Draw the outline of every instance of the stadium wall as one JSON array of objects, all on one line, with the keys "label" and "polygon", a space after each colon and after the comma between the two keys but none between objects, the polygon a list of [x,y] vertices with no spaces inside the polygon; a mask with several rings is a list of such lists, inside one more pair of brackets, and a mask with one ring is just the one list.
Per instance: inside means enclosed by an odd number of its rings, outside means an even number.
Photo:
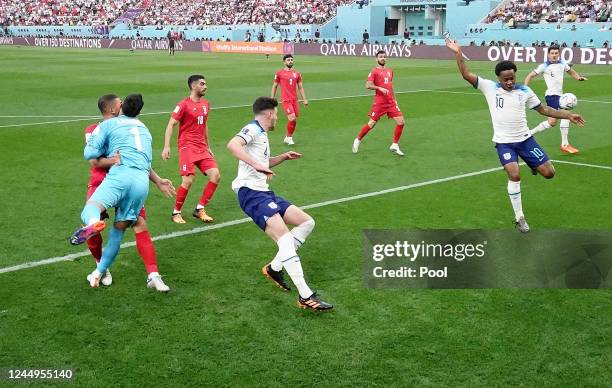
[{"label": "stadium wall", "polygon": [[[222,42],[211,42],[177,41],[175,50],[180,51],[265,54],[278,55],[289,53],[305,55],[340,56],[359,56],[372,57],[377,50],[384,49],[389,57],[408,59],[454,59],[454,55],[444,46],[410,46],[395,44],[314,44],[270,43]],[[155,50],[168,50],[168,42],[164,39],[137,39],[131,40],[84,38],[36,38],[0,37],[0,45],[30,46],[39,47],[64,48]],[[469,46],[464,48],[464,52],[470,59],[496,62],[502,60],[512,60],[517,62],[540,63],[546,59],[546,48],[534,47],[485,47]],[[581,64],[612,65],[612,49],[594,48],[567,48],[562,50],[561,57],[570,63]]]}]

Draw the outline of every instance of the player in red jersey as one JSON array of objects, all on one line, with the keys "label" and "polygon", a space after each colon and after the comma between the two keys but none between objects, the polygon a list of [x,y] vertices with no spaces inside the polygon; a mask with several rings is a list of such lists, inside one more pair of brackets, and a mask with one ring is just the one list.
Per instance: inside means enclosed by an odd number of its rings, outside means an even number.
[{"label": "player in red jersey", "polygon": [[395,99],[393,91],[392,82],[394,74],[392,69],[386,67],[386,52],[380,49],[376,54],[376,58],[377,66],[369,73],[365,88],[376,91],[375,98],[369,115],[370,119],[367,124],[363,126],[358,136],[354,141],[352,148],[353,153],[357,153],[361,142],[363,138],[376,124],[381,117],[386,114],[388,118],[392,118],[396,123],[393,141],[389,149],[393,153],[403,157],[404,153],[399,149],[399,142],[405,124],[403,115]]},{"label": "player in red jersey", "polygon": [[290,53],[283,56],[284,68],[276,72],[270,97],[275,98],[278,85],[280,84],[281,88],[281,102],[288,119],[287,126],[287,134],[283,142],[288,145],[294,145],[293,136],[296,126],[297,118],[299,115],[299,107],[296,89],[300,91],[303,105],[307,107],[308,103],[305,94],[301,74],[293,69],[294,59]]},{"label": "player in red jersey", "polygon": [[[148,275],[147,286],[162,292],[169,291],[169,287],[165,284],[159,275],[155,249],[146,224],[146,213],[143,207],[133,228],[135,235],[137,250],[143,261]],[[102,157],[90,161],[91,167],[88,185],[87,200],[91,197],[97,188],[105,178],[109,170],[112,166],[120,164],[120,154],[108,158]],[[104,120],[119,116],[121,109],[121,100],[114,94],[101,96],[98,102],[98,107]],[[102,256],[103,240],[101,234],[94,234],[87,242],[88,247],[97,264]],[[165,195],[170,196],[174,194],[174,188],[169,180],[160,178],[151,168],[150,178]],[[112,276],[108,269],[101,279],[102,284],[108,286],[112,284]],[[85,128],[85,137],[86,141],[99,124],[95,123]]]},{"label": "player in red jersey", "polygon": [[209,102],[203,98],[207,89],[207,85],[203,75],[192,75],[187,80],[190,91],[190,95],[179,103],[174,110],[168,123],[165,134],[164,148],[162,152],[162,159],[167,160],[170,156],[170,143],[174,128],[179,122],[178,141],[179,165],[182,182],[177,192],[175,206],[171,218],[174,223],[184,224],[186,222],[181,215],[181,210],[190,188],[194,182],[196,166],[204,174],[208,176],[209,180],[197,205],[192,214],[196,218],[204,222],[212,222],[213,218],[206,213],[205,207],[211,199],[218,186],[221,177],[216,160],[209,147],[207,118],[210,110]]}]

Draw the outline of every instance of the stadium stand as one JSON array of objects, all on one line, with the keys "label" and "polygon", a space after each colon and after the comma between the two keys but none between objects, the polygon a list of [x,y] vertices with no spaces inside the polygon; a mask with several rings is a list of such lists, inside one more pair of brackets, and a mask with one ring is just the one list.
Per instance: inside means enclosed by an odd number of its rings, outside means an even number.
[{"label": "stadium stand", "polygon": [[0,25],[9,26],[86,26],[109,25],[126,10],[137,5],[141,0],[35,0],[31,1],[11,0],[0,0]]},{"label": "stadium stand", "polygon": [[565,22],[570,23],[593,22],[609,22],[612,9],[612,2],[605,0],[526,0],[512,0],[498,7],[487,17],[486,22],[489,23],[501,22],[508,23],[510,27],[515,27],[515,23],[524,22],[532,24]]},{"label": "stadium stand", "polygon": [[221,25],[274,23],[282,25],[293,24],[321,24],[328,20],[335,15],[336,7],[352,2],[352,0],[286,0],[282,1],[270,0],[195,0],[191,3],[178,0],[152,0],[149,6],[142,15],[135,19],[134,24],[139,25]]}]

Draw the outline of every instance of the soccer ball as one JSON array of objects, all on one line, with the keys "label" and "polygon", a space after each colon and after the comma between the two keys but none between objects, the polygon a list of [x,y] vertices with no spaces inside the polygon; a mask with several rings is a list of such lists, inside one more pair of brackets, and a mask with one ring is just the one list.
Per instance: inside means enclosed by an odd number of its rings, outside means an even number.
[{"label": "soccer ball", "polygon": [[561,108],[564,109],[570,110],[576,107],[576,106],[578,102],[577,98],[574,94],[570,93],[564,93],[560,98],[559,103]]}]

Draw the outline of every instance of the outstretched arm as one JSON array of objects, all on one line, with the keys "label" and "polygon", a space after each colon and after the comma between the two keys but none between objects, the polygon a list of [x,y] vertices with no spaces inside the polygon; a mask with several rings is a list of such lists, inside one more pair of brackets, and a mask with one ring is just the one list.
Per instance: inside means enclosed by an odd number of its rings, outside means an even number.
[{"label": "outstretched arm", "polygon": [[163,194],[167,197],[172,197],[177,193],[171,181],[168,179],[161,178],[153,169],[150,169],[149,176],[149,180],[155,184]]},{"label": "outstretched arm", "polygon": [[269,158],[269,163],[270,167],[273,167],[285,161],[286,160],[292,160],[301,158],[302,155],[300,153],[293,151],[289,151],[287,152],[274,157]]},{"label": "outstretched arm", "polygon": [[544,116],[560,119],[568,119],[573,123],[579,126],[584,126],[585,122],[584,118],[579,114],[574,114],[566,110],[560,109],[562,110],[556,110],[544,105],[539,105],[538,107],[534,108],[537,112]]},{"label": "outstretched arm", "polygon": [[588,80],[587,78],[580,75],[572,68],[569,69],[567,73],[575,79],[579,81],[584,81]]},{"label": "outstretched arm", "polygon": [[448,48],[455,53],[456,57],[457,64],[460,72],[463,78],[473,86],[476,86],[478,78],[475,74],[471,73],[468,68],[464,61],[464,58],[461,50],[461,46],[455,41],[453,41],[446,37],[445,41]]}]

